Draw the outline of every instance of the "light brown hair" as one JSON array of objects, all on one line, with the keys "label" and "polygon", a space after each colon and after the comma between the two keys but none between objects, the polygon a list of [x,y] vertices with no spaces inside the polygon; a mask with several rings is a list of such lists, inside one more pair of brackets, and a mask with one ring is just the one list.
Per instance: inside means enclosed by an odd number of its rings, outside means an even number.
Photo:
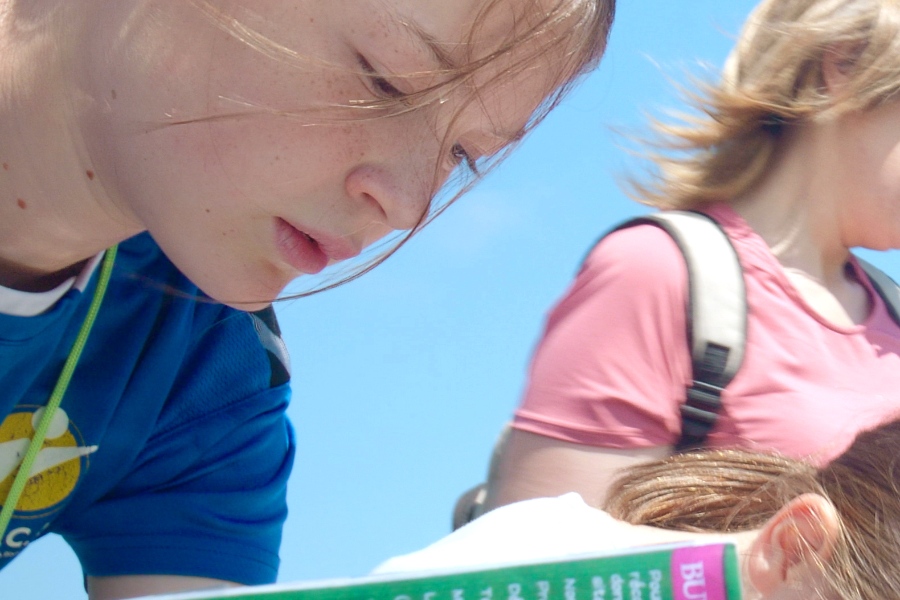
[{"label": "light brown hair", "polygon": [[[681,116],[680,122],[668,124],[657,121],[652,125],[659,137],[644,143],[655,170],[643,178],[631,178],[628,182],[630,194],[641,202],[662,208],[689,208],[710,202],[734,199],[758,183],[778,157],[778,148],[794,126],[836,117],[847,112],[870,109],[895,99],[900,91],[900,3],[895,0],[763,0],[748,17],[718,83],[700,84],[698,92],[686,94],[693,113]],[[835,60],[848,74],[848,83],[838,94],[828,93],[823,77],[823,59]]]},{"label": "light brown hair", "polygon": [[828,589],[842,599],[881,600],[895,596],[900,588],[900,476],[900,421],[895,421],[870,431],[861,433],[846,452],[820,470],[805,462],[778,456],[734,450],[711,450],[676,455],[627,470],[611,487],[604,507],[613,517],[631,523],[693,532],[735,532],[759,528],[789,501],[805,493],[817,493],[831,502],[840,518],[841,528],[835,549],[824,567]]}]

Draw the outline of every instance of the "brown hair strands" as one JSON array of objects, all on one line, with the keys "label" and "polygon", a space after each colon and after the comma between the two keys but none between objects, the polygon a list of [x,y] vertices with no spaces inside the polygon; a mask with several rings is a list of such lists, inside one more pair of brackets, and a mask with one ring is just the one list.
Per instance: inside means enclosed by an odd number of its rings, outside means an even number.
[{"label": "brown hair strands", "polygon": [[[734,199],[758,182],[777,158],[777,150],[792,127],[836,117],[847,112],[872,108],[895,99],[900,91],[900,4],[894,0],[763,0],[749,16],[717,84],[694,82],[699,91],[685,93],[691,114],[676,113],[675,123],[652,122],[657,137],[641,142],[654,169],[642,177],[627,178],[627,192],[638,201],[661,208],[691,208],[710,202]],[[848,85],[837,95],[827,93],[821,69],[826,56],[845,66],[849,75]]]},{"label": "brown hair strands", "polygon": [[709,450],[676,455],[627,470],[611,487],[604,507],[613,517],[634,524],[697,532],[735,532],[759,528],[790,500],[804,493],[817,493],[832,503],[841,520],[841,531],[832,556],[823,566],[829,589],[842,599],[879,600],[895,597],[900,586],[900,475],[900,424],[898,420],[859,435],[847,451],[820,470],[806,462],[779,456],[735,450]]}]

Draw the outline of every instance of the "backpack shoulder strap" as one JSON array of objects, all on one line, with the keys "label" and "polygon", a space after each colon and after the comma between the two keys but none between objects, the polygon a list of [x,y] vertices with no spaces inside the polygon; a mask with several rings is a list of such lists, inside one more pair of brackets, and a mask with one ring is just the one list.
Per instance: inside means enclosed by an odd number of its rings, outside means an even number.
[{"label": "backpack shoulder strap", "polygon": [[692,361],[693,381],[686,391],[686,401],[681,405],[682,435],[675,447],[678,452],[701,446],[714,426],[721,406],[721,393],[738,371],[744,356],[747,326],[747,301],[742,269],[736,252],[727,235],[713,219],[701,213],[685,211],[664,211],[629,220],[616,227],[613,231],[641,224],[652,224],[666,231],[674,240],[684,256],[688,274],[688,340]]},{"label": "backpack shoulder strap", "polygon": [[862,259],[858,256],[854,255],[858,263],[862,268],[866,274],[875,290],[883,300],[891,317],[898,326],[900,326],[900,286],[888,275],[870,263]]}]

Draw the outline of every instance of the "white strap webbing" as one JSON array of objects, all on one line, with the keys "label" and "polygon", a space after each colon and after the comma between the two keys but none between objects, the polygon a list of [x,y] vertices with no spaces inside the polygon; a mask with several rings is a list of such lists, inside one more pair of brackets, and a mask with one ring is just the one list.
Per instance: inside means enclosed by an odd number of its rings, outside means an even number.
[{"label": "white strap webbing", "polygon": [[688,328],[693,362],[701,365],[710,343],[728,349],[727,360],[723,371],[727,382],[738,370],[743,359],[746,340],[748,307],[742,269],[736,252],[727,236],[718,224],[710,218],[699,213],[680,211],[667,211],[648,215],[642,218],[655,222],[672,236],[684,255],[687,266],[689,281],[688,315],[690,320]]}]

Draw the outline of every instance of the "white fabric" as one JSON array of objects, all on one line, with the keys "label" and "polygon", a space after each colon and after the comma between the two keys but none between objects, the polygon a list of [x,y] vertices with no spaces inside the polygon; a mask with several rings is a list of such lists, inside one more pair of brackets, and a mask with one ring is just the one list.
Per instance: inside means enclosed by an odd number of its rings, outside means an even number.
[{"label": "white fabric", "polygon": [[542,498],[523,501],[495,509],[433,544],[419,551],[389,559],[377,567],[372,573],[394,573],[449,568],[482,566],[492,564],[563,558],[572,555],[632,547],[635,543],[629,543],[631,529],[600,510],[588,506],[577,493],[569,493],[557,498]]},{"label": "white fabric", "polygon": [[25,292],[0,286],[0,313],[12,316],[32,317],[47,311],[72,288],[83,292],[105,253],[101,252],[89,260],[79,274],[68,279],[53,289],[45,292],[35,293]]}]

